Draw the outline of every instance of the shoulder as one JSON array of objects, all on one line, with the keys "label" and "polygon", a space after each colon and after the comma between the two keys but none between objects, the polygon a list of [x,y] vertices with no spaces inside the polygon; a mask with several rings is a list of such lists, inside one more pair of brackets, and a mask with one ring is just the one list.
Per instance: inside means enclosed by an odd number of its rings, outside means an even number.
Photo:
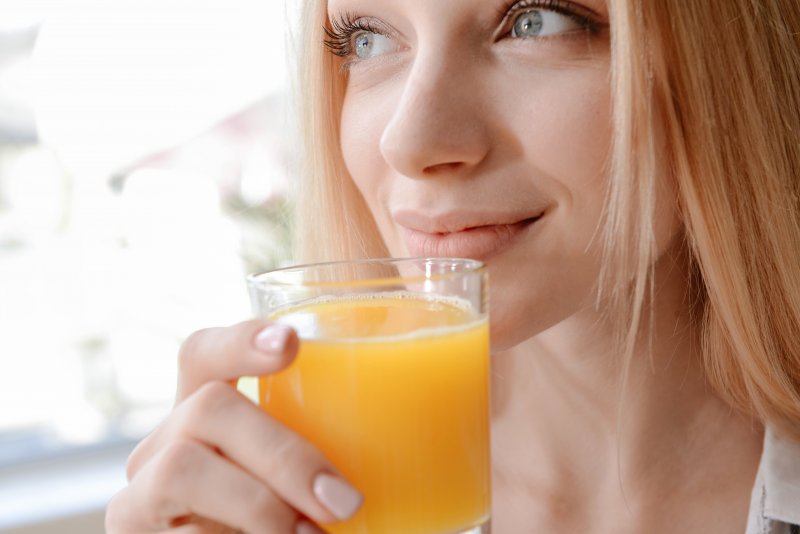
[{"label": "shoulder", "polygon": [[747,530],[746,534],[800,534],[800,443],[778,435],[773,429],[767,428],[765,432],[764,447],[755,485],[753,489]]}]

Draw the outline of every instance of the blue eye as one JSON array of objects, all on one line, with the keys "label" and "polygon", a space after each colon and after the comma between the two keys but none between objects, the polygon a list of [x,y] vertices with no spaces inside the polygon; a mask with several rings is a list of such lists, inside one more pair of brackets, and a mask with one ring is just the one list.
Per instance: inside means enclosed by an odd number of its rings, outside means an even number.
[{"label": "blue eye", "polygon": [[543,25],[543,18],[540,11],[527,11],[516,17],[513,28],[512,36],[517,37],[529,37],[538,35]]},{"label": "blue eye", "polygon": [[580,29],[583,27],[572,17],[549,10],[541,9],[527,9],[515,15],[511,32],[511,36],[515,38],[519,38],[542,37],[551,35],[555,35]]},{"label": "blue eye", "polygon": [[354,53],[360,59],[368,59],[392,52],[395,48],[393,41],[389,38],[379,33],[363,31],[354,35],[353,39]]},{"label": "blue eye", "polygon": [[339,17],[331,20],[330,28],[324,28],[327,38],[323,43],[336,55],[346,59],[345,67],[355,62],[389,54],[399,51],[401,47],[395,37],[396,32],[379,20],[372,17],[356,17],[348,13],[344,13]]}]

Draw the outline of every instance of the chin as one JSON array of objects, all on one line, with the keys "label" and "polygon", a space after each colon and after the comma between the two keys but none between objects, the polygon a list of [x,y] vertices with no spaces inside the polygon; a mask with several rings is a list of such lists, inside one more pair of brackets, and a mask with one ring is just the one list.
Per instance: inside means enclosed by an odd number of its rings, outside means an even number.
[{"label": "chin", "polygon": [[[546,269],[532,270],[521,275],[521,267],[518,263],[509,269],[490,264],[490,307],[489,311],[491,348],[492,352],[500,352],[508,350],[548,330],[576,313],[583,308],[585,297],[591,294],[591,289],[581,290],[587,284],[579,277],[571,277],[574,283],[567,285],[561,280],[554,279],[554,274]],[[565,276],[572,273],[561,271]],[[564,287],[569,287],[571,291],[565,291]]]},{"label": "chin", "polygon": [[491,292],[489,316],[490,320],[490,329],[491,351],[494,353],[508,350],[544,331],[552,325],[550,314],[545,311],[546,307],[537,305],[539,299],[522,294],[518,287],[514,288],[498,287],[497,283],[492,284],[490,279]]}]

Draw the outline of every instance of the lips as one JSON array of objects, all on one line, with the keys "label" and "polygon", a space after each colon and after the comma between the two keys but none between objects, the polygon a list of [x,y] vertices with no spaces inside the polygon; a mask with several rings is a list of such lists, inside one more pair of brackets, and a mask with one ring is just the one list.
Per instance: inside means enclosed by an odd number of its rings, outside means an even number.
[{"label": "lips", "polygon": [[[467,218],[475,220],[486,220],[493,216],[478,216],[466,217],[451,216],[432,218],[402,214],[394,218],[400,224],[410,255],[415,256],[440,257],[455,257],[485,260],[499,253],[510,246],[536,222],[541,216],[517,218],[516,222],[503,222],[484,224],[470,223]],[[495,214],[494,220],[507,220],[516,218]],[[453,231],[444,230],[448,227],[457,229]]]}]

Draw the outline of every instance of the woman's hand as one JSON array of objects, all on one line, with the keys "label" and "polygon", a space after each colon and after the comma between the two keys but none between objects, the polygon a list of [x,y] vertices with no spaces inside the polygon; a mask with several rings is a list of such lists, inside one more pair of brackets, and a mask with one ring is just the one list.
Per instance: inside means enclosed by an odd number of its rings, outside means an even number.
[{"label": "woman's hand", "polygon": [[202,330],[192,335],[181,348],[178,390],[175,408],[163,423],[137,446],[129,458],[127,469],[129,485],[112,499],[106,512],[106,529],[109,534],[164,532],[200,534],[242,531],[251,534],[286,534],[320,532],[308,519],[323,523],[348,519],[361,505],[361,495],[345,481],[330,462],[313,446],[269,416],[236,390],[233,385],[239,376],[256,376],[274,373],[289,365],[296,355],[299,342],[292,329],[255,319],[231,327]]}]

